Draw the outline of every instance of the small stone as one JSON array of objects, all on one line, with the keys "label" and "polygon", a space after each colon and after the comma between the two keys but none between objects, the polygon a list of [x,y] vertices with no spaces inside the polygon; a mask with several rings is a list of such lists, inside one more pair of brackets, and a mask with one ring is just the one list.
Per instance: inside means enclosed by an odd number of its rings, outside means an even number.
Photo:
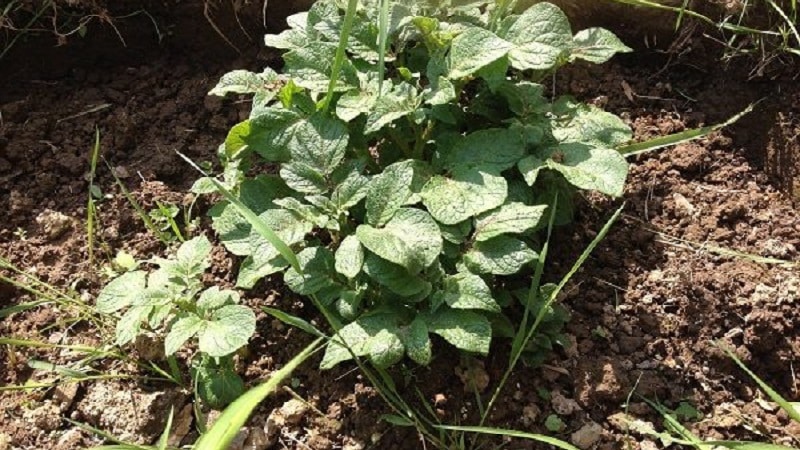
[{"label": "small stone", "polygon": [[301,421],[309,408],[305,402],[295,399],[291,399],[282,405],[279,410],[280,415],[282,416],[286,424],[291,425],[298,425]]},{"label": "small stone", "polygon": [[221,414],[221,411],[214,410],[210,410],[205,416],[206,428],[207,429],[211,428]]},{"label": "small stone", "polygon": [[11,450],[11,447],[12,441],[10,436],[4,433],[0,433],[0,450]]},{"label": "small stone", "polygon": [[536,423],[541,411],[537,405],[531,404],[523,408],[522,417],[522,421],[525,426],[528,427]]},{"label": "small stone", "polygon": [[56,450],[70,450],[75,448],[79,448],[80,443],[83,439],[83,434],[81,430],[77,428],[72,428],[64,433],[58,440],[56,444]]},{"label": "small stone", "polygon": [[567,398],[560,393],[555,391],[551,398],[551,405],[556,413],[560,416],[567,416],[572,414],[576,411],[578,411],[582,409],[574,399]]},{"label": "small stone", "polygon": [[119,165],[121,166],[118,166],[114,167],[113,171],[116,176],[121,179],[131,178],[131,175],[128,169],[124,166]]},{"label": "small stone", "polygon": [[489,384],[490,378],[482,361],[470,359],[464,364],[460,365],[455,368],[455,373],[464,385],[464,391],[470,393],[476,392],[481,393],[485,391]]},{"label": "small stone", "polygon": [[66,384],[61,384],[55,387],[53,393],[53,400],[58,404],[61,411],[67,411],[72,405],[77,395],[79,386],[78,383],[64,383]]},{"label": "small stone", "polygon": [[35,409],[26,411],[23,416],[26,423],[30,424],[44,431],[53,431],[59,428],[61,424],[61,413],[58,407],[51,403],[45,403],[45,404]]},{"label": "small stone", "polygon": [[193,419],[193,411],[192,404],[186,404],[178,413],[174,418],[173,425],[168,438],[168,445],[172,447],[179,447],[183,440],[191,430],[191,426]]},{"label": "small stone", "polygon": [[659,450],[659,449],[656,443],[650,440],[643,440],[639,445],[639,450]]},{"label": "small stone", "polygon": [[249,434],[249,429],[246,427],[242,427],[230,443],[227,448],[227,450],[244,450],[245,443],[247,438]]},{"label": "small stone", "polygon": [[585,450],[590,448],[602,438],[603,432],[603,428],[598,424],[594,422],[589,422],[571,435],[571,440],[573,444],[580,448]]},{"label": "small stone", "polygon": [[146,361],[160,361],[166,358],[164,347],[164,342],[155,335],[151,333],[142,333],[137,336],[134,342],[134,347],[137,351],[142,359]]},{"label": "small stone", "polygon": [[342,450],[362,450],[364,449],[364,445],[362,443],[358,442],[350,442],[343,445]]},{"label": "small stone", "polygon": [[249,434],[245,440],[243,450],[265,450],[272,444],[269,440],[264,430],[258,427],[255,427],[251,429]]},{"label": "small stone", "polygon": [[36,223],[40,226],[47,240],[54,240],[60,237],[72,227],[72,219],[64,214],[59,212],[48,209],[46,209],[35,218]]}]

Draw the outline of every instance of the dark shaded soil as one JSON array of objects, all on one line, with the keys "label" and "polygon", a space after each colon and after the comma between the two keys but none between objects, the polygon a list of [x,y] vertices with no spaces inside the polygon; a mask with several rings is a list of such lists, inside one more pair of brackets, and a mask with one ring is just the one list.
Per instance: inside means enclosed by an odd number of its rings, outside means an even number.
[{"label": "dark shaded soil", "polygon": [[[567,330],[576,345],[556,352],[544,368],[516,370],[491,416],[490,425],[546,434],[545,419],[556,412],[565,423],[563,439],[599,438],[587,449],[660,448],[655,439],[627,429],[620,415],[626,413],[660,427],[660,419],[643,399],[658,400],[671,409],[685,401],[701,414],[685,421],[701,437],[770,440],[798,446],[800,426],[790,423],[713,342],[730,347],[757,373],[791,401],[799,400],[793,368],[800,350],[797,309],[800,280],[795,266],[775,264],[774,260],[797,261],[800,244],[800,218],[792,203],[793,155],[799,155],[800,89],[788,76],[771,82],[749,81],[746,68],[721,71],[700,38],[689,55],[677,58],[647,52],[600,67],[579,67],[558,76],[554,90],[588,99],[626,118],[641,139],[722,121],[764,96],[763,106],[728,130],[705,139],[634,159],[622,217],[568,287],[563,299],[573,315]],[[241,56],[230,50],[207,25],[197,25],[199,40],[169,39],[158,46],[157,38],[142,36],[125,51],[110,38],[112,30],[98,29],[94,39],[43,53],[48,57],[30,58],[25,54],[42,43],[20,44],[0,68],[0,256],[62,290],[72,289],[88,305],[104,281],[103,268],[123,248],[142,260],[163,252],[166,246],[145,228],[102,161],[95,182],[106,196],[98,204],[97,250],[89,261],[85,225],[90,155],[96,128],[101,135],[101,155],[147,211],[160,201],[187,209],[193,200],[185,194],[197,175],[179,158],[176,150],[197,161],[213,161],[227,130],[250,110],[246,103],[205,97],[220,75],[233,68],[257,69],[276,62],[275,55],[251,45]],[[186,425],[185,444],[197,436],[191,421],[191,391],[163,381],[122,378],[22,391],[0,391],[0,445],[8,437],[12,449],[79,449],[100,441],[63,418],[100,428],[123,440],[151,443],[161,431],[170,407]],[[250,443],[278,428],[273,448],[425,448],[415,433],[376,420],[386,410],[378,396],[351,366],[320,374],[313,362],[296,374],[290,390],[314,407],[298,407],[287,390],[261,407],[248,428]],[[445,423],[475,423],[477,407],[475,394],[465,387],[465,371],[491,383],[480,395],[485,405],[507,362],[507,342],[498,342],[484,361],[463,359],[444,350],[429,368],[416,367],[395,374],[400,390],[415,399],[417,387]],[[82,305],[51,305],[8,316],[0,324],[0,336],[62,344],[102,347],[110,330],[80,320]],[[311,340],[260,312],[257,337],[240,360],[241,373],[251,384],[267,377]],[[620,203],[590,195],[582,199],[575,224],[557,233],[550,274],[563,275]],[[34,348],[0,345],[0,378],[5,386],[59,381],[60,374],[28,368],[32,359],[72,365],[86,356],[73,349]],[[264,282],[246,300],[253,307],[270,305],[307,318],[316,318],[312,306]],[[104,375],[154,376],[132,361],[111,358],[89,364]],[[208,283],[231,284],[238,263],[216,248]],[[0,309],[33,300],[22,291],[0,283]],[[131,18],[130,33],[149,35],[142,18]],[[132,358],[146,358],[146,342],[130,352]],[[542,445],[515,442],[513,448],[542,449]],[[191,211],[200,218],[206,206],[201,199]],[[197,51],[199,42],[208,42],[207,51]]]}]

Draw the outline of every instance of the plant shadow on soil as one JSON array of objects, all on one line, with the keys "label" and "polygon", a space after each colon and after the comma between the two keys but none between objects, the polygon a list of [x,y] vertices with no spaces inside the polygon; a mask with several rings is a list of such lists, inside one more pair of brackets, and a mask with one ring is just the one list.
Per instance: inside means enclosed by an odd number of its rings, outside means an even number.
[{"label": "plant shadow on soil", "polygon": [[[799,123],[800,93],[791,81],[749,82],[735,70],[724,74],[689,57],[662,70],[667,57],[648,51],[599,67],[580,66],[558,75],[553,90],[580,96],[628,119],[639,139],[723,121],[768,94],[767,106],[728,131],[633,161],[624,215],[567,288],[563,300],[573,314],[567,330],[576,345],[556,352],[544,368],[516,370],[489,421],[494,426],[551,434],[542,425],[548,414],[558,413],[567,425],[562,438],[594,421],[604,428],[594,448],[616,449],[629,439],[641,443],[649,438],[627,431],[611,416],[622,411],[630,392],[674,406],[685,399],[711,419],[692,424],[694,431],[709,438],[758,438],[749,426],[790,443],[800,432],[785,417],[758,406],[756,389],[709,341],[726,341],[761,376],[791,400],[798,399],[791,368],[800,348],[795,302],[800,286],[796,271],[700,250],[703,243],[762,256],[794,260],[800,247],[800,221],[787,195],[776,190],[762,168],[770,165],[770,154],[800,155],[792,131]],[[145,229],[101,162],[96,184],[114,196],[99,202],[98,260],[93,268],[87,261],[85,230],[87,175],[95,126],[100,129],[102,154],[147,210],[157,201],[186,205],[185,193],[197,175],[175,154],[175,149],[198,161],[210,161],[229,128],[247,115],[248,104],[205,96],[221,74],[235,68],[257,69],[277,62],[277,55],[251,43],[241,56],[230,50],[198,14],[192,27],[178,22],[174,30],[192,30],[159,43],[148,18],[137,16],[119,24],[129,48],[123,50],[111,28],[92,30],[85,40],[52,50],[48,40],[19,43],[0,68],[0,230],[0,255],[60,288],[72,287],[91,299],[102,283],[98,268],[122,248],[143,259],[164,251],[164,246]],[[65,402],[55,390],[0,394],[0,428],[19,448],[82,448],[93,439],[60,419],[65,416],[134,440],[152,440],[160,431],[170,405],[180,412],[190,398],[174,385],[128,381],[84,383]],[[289,447],[323,449],[355,443],[388,448],[423,448],[412,430],[392,428],[376,419],[385,409],[379,397],[349,365],[321,374],[313,362],[299,372],[291,386],[322,413],[307,412],[296,425],[286,426],[279,438]],[[474,424],[477,400],[455,372],[467,370],[466,362],[445,349],[430,366],[397,374],[399,385],[413,399],[416,385],[446,423]],[[311,339],[259,313],[258,334],[240,365],[247,381],[257,382],[298,352]],[[553,278],[565,273],[619,203],[590,194],[580,199],[575,223],[556,233],[549,272]],[[12,316],[0,322],[0,335],[65,343],[98,344],[96,332],[83,323],[73,329],[41,331],[59,319],[59,310],[44,308]],[[0,368],[2,384],[22,384],[33,375],[25,360],[38,358],[65,365],[77,359],[72,352],[2,348],[0,356],[12,362]],[[270,306],[322,322],[310,305],[284,291],[277,281],[258,285],[245,300],[253,307]],[[496,383],[507,362],[507,342],[497,342],[476,373]],[[237,262],[218,247],[207,282],[232,285]],[[250,425],[261,428],[269,412],[291,397],[285,394],[262,405]],[[627,412],[655,422],[658,416],[635,394]],[[0,308],[26,300],[20,291],[0,285]],[[137,368],[112,361],[100,369],[143,374]],[[513,448],[541,448],[523,442]],[[481,396],[486,403],[494,383]]]}]

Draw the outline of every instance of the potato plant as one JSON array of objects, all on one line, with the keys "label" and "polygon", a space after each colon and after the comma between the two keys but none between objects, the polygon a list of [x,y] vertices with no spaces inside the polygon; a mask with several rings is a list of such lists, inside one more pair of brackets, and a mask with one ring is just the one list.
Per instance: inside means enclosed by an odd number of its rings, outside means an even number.
[{"label": "potato plant", "polygon": [[[592,28],[573,34],[566,16],[555,4],[539,3],[519,14],[486,1],[446,2],[393,1],[383,13],[377,0],[362,0],[353,23],[346,23],[342,7],[334,0],[318,0],[308,12],[289,17],[289,30],[266,37],[266,45],[284,50],[282,72],[266,69],[261,74],[240,70],[226,74],[210,94],[252,94],[251,117],[233,127],[218,153],[224,167],[224,184],[295,252],[300,266],[294,268],[241,214],[236,205],[223,201],[212,209],[213,227],[228,251],[243,258],[237,286],[248,289],[265,276],[282,272],[286,286],[298,295],[311,297],[344,324],[324,355],[322,368],[329,368],[356,355],[385,368],[407,357],[422,365],[432,359],[431,335],[437,335],[464,352],[487,354],[493,335],[506,335],[513,327],[512,306],[524,297],[514,293],[527,283],[550,216],[559,224],[569,220],[574,189],[594,190],[616,197],[622,193],[628,164],[614,148],[630,140],[632,132],[620,118],[567,96],[550,99],[540,81],[564,65],[579,60],[600,64],[628,48],[606,29]],[[552,332],[537,341],[549,349],[565,319],[563,312],[553,311]],[[341,31],[348,32],[347,51],[338,64],[334,57]],[[254,161],[271,163],[276,170],[251,176]],[[193,189],[199,193],[215,191],[210,179],[199,179]],[[557,212],[551,209],[556,195],[560,199]],[[334,64],[340,75],[332,81]]]},{"label": "potato plant", "polygon": [[141,334],[149,330],[159,333],[164,337],[164,354],[171,357],[189,341],[195,339],[199,353],[192,370],[200,396],[213,407],[224,406],[243,393],[243,383],[233,369],[232,355],[249,341],[255,330],[255,315],[251,309],[239,304],[240,297],[236,291],[219,289],[215,286],[205,289],[200,278],[210,265],[211,244],[205,236],[199,236],[182,244],[172,259],[155,258],[152,263],[159,268],[149,273],[144,270],[129,271],[112,280],[99,294],[96,304],[98,312],[112,314],[125,310],[116,325],[116,344],[121,346],[131,343]]}]

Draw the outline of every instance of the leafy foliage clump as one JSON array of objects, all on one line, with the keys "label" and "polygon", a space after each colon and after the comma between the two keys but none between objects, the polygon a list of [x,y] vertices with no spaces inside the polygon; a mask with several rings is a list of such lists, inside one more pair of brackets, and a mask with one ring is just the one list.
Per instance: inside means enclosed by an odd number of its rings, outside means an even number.
[{"label": "leafy foliage clump", "polygon": [[[293,262],[246,219],[239,204],[224,201],[212,208],[213,226],[228,251],[243,258],[237,286],[250,289],[265,276],[281,272],[287,286],[299,295],[308,296],[343,325],[325,353],[321,366],[326,369],[355,356],[369,357],[377,366],[390,366],[407,356],[421,365],[431,361],[433,334],[466,352],[487,354],[493,335],[510,335],[514,325],[509,313],[515,307],[536,309],[546,294],[519,294],[528,284],[550,218],[557,224],[570,221],[570,200],[576,189],[593,190],[616,197],[622,193],[628,164],[615,148],[631,139],[631,131],[620,118],[567,96],[550,99],[540,81],[561,67],[577,60],[599,63],[629,49],[607,30],[594,27],[574,34],[564,13],[551,3],[538,3],[518,15],[486,1],[436,2],[362,0],[354,21],[349,19],[334,0],[318,0],[308,12],[289,17],[289,30],[265,37],[267,45],[285,50],[283,73],[235,71],[224,76],[210,94],[250,94],[254,98],[250,118],[233,127],[218,153],[224,165],[224,185],[297,255]],[[559,329],[566,319],[564,311],[552,309],[548,326],[534,346],[545,349],[560,341]],[[276,172],[249,177],[254,160],[275,164]],[[214,192],[215,182],[204,177],[193,186],[196,193]],[[335,58],[342,31],[348,39],[344,58]]]},{"label": "leafy foliage clump", "polygon": [[183,243],[177,251],[174,259],[158,258],[151,262],[159,268],[149,273],[144,270],[129,271],[112,280],[98,295],[96,306],[99,312],[111,314],[126,310],[116,325],[116,344],[121,346],[131,343],[141,334],[149,330],[164,336],[164,353],[168,356],[174,355],[189,341],[195,338],[200,354],[193,369],[201,397],[212,406],[222,406],[237,398],[243,391],[243,384],[232,368],[232,355],[247,343],[254,333],[256,320],[252,309],[239,304],[239,294],[232,290],[222,290],[215,286],[205,289],[201,280],[203,274],[210,266],[211,243],[203,235]]}]

